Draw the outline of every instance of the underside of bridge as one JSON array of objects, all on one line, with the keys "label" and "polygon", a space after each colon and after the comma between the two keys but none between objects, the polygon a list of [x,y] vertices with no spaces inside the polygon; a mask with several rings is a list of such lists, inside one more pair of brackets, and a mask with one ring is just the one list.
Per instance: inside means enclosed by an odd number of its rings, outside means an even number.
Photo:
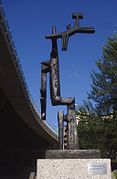
[{"label": "underside of bridge", "polygon": [[37,135],[34,130],[28,127],[25,122],[21,119],[17,113],[10,104],[6,97],[1,89],[0,90],[0,98],[1,102],[0,107],[0,179],[8,177],[15,178],[17,177],[22,178],[20,177],[28,178],[30,174],[30,172],[35,171],[36,161],[37,158],[44,158],[45,149],[46,150],[49,148],[55,147],[53,143],[45,139],[41,136]]},{"label": "underside of bridge", "polygon": [[48,149],[56,149],[58,146],[58,142],[57,135],[53,129],[45,122],[41,120],[40,115],[36,109],[35,105],[33,103],[26,84],[20,64],[17,58],[17,54],[14,46],[11,34],[10,34],[8,25],[5,17],[3,8],[0,2],[0,179],[29,179],[30,172],[35,172],[36,168],[36,158],[45,158],[45,151]]}]

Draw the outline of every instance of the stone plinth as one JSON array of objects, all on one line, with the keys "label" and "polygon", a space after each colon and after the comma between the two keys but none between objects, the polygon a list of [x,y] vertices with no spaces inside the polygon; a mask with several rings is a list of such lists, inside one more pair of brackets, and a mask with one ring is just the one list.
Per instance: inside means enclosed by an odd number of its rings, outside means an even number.
[{"label": "stone plinth", "polygon": [[46,153],[46,157],[44,158],[49,159],[93,159],[100,158],[100,151],[98,150],[47,150]]},{"label": "stone plinth", "polygon": [[37,162],[37,174],[36,179],[111,179],[111,174],[110,159],[39,159]]}]

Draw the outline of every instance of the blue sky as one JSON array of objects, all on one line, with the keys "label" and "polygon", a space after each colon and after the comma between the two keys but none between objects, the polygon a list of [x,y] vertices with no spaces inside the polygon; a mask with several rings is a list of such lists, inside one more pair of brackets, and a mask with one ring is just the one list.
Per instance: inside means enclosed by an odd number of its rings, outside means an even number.
[{"label": "blue sky", "polygon": [[[2,0],[10,29],[13,37],[20,61],[26,80],[29,90],[34,101],[40,111],[40,62],[44,60],[48,60],[49,58],[51,48],[51,44],[50,40],[45,40],[45,35],[50,34],[51,32],[51,27],[55,24],[57,28],[57,32],[65,31],[66,25],[70,23],[72,25],[74,24],[74,20],[72,20],[72,12],[82,12],[84,15],[84,19],[79,22],[83,26],[90,26],[94,27],[96,31],[95,34],[77,34],[70,38],[69,44],[67,52],[61,52],[61,40],[58,41],[59,49],[60,72],[61,88],[61,96],[70,97],[75,97],[77,104],[81,105],[83,100],[86,99],[86,93],[90,90],[90,86],[91,82],[90,75],[92,69],[96,69],[95,62],[97,59],[101,57],[102,48],[106,41],[107,37],[111,36],[117,29],[117,0],[71,0],[61,0],[57,1],[53,0],[12,0]],[[56,127],[57,121],[57,110],[66,110],[66,108],[58,107],[52,107],[50,102],[49,91],[49,80],[48,82],[48,97],[47,116],[47,120],[52,126]]]}]

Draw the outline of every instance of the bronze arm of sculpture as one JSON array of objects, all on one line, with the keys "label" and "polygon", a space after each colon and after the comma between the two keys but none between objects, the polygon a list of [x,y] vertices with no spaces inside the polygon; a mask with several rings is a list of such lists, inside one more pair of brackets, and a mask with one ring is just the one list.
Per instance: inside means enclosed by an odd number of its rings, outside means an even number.
[{"label": "bronze arm of sculpture", "polygon": [[72,28],[70,24],[69,24],[65,27],[68,29],[64,32],[57,34],[56,33],[49,35],[46,36],[46,39],[51,39],[55,37],[56,38],[61,38],[62,40],[62,50],[65,51],[67,50],[69,37],[77,33],[89,33],[87,34],[91,33],[95,33],[95,29],[91,27],[79,27],[79,19],[83,19],[83,15],[80,13],[73,13],[72,16],[73,19],[75,19],[75,22],[73,27]]}]

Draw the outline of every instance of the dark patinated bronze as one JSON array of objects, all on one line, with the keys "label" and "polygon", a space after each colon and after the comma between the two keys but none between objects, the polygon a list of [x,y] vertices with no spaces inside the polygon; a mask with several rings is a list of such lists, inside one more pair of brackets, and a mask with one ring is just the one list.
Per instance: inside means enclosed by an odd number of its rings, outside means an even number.
[{"label": "dark patinated bronze", "polygon": [[[52,49],[50,55],[50,60],[42,62],[41,65],[41,91],[40,89],[41,95],[41,114],[42,120],[46,120],[46,89],[47,73],[50,73],[50,91],[51,101],[53,106],[60,105],[66,105],[67,107],[67,113],[65,116],[64,113],[59,111],[58,114],[58,119],[59,139],[59,148],[62,149],[66,148],[67,149],[77,149],[79,148],[78,141],[77,126],[76,122],[75,109],[75,98],[68,97],[68,98],[61,97],[60,91],[60,87],[59,68],[58,47],[57,46],[57,39],[60,38],[62,39],[62,50],[66,52],[68,45],[69,37],[77,33],[93,33],[95,32],[94,28],[88,27],[79,27],[79,19],[83,19],[83,15],[78,13],[73,13],[71,18],[75,19],[75,22],[73,27],[69,24],[66,31],[58,34],[56,32],[56,26],[52,27],[52,34],[46,36],[46,39],[50,39],[52,43]],[[65,142],[67,146],[64,146]],[[65,135],[66,139],[64,137]]]}]

